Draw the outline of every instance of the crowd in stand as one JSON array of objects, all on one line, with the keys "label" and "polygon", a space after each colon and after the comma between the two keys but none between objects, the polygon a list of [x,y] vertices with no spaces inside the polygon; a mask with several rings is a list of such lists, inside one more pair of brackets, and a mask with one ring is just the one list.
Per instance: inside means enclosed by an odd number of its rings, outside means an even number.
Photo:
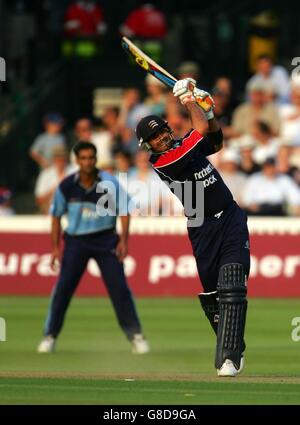
[{"label": "crowd in stand", "polygon": [[[233,98],[232,83],[226,76],[218,78],[211,90],[215,103],[215,114],[222,126],[224,137],[224,149],[210,158],[211,162],[219,169],[223,178],[233,193],[235,200],[251,215],[300,215],[300,81],[291,79],[283,67],[273,65],[272,60],[265,55],[258,59],[257,73],[246,83],[244,101],[240,104]],[[138,151],[138,145],[135,134],[135,128],[140,118],[151,113],[162,116],[174,130],[175,139],[184,136],[190,128],[189,117],[177,100],[162,84],[151,76],[147,76],[145,82],[146,95],[143,99],[140,90],[134,87],[124,89],[119,107],[113,106],[106,107],[101,117],[93,121],[85,117],[78,118],[70,137],[63,135],[64,120],[58,113],[49,113],[44,120],[45,132],[37,137],[31,148],[30,153],[41,169],[36,185],[35,196],[40,212],[46,213],[56,186],[63,177],[76,169],[74,158],[70,153],[73,145],[80,140],[90,141],[96,145],[98,152],[98,166],[117,175],[127,173],[129,185],[137,181],[144,181],[150,186],[154,180],[158,189],[161,184],[159,179],[150,167],[147,160],[147,153]],[[189,76],[197,77],[198,86],[201,86],[201,75],[195,63],[183,63],[178,70],[178,78]],[[161,187],[159,203],[162,212],[164,202],[172,202],[172,214],[183,214],[178,201]],[[150,199],[144,192],[141,202],[145,207]]]}]

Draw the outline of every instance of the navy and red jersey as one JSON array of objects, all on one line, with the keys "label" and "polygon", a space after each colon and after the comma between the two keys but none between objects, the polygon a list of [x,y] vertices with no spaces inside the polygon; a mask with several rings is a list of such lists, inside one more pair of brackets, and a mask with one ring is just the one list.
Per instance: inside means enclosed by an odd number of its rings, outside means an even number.
[{"label": "navy and red jersey", "polygon": [[[218,172],[206,157],[216,152],[214,147],[222,142],[222,130],[214,133],[209,133],[204,137],[196,130],[192,129],[185,137],[174,142],[173,148],[162,154],[152,154],[150,160],[153,168],[164,182],[170,183],[176,183],[181,185],[183,192],[185,182],[192,182],[192,193],[193,201],[196,197],[196,193],[197,187],[196,182],[201,181],[204,188],[204,217],[213,216],[226,208],[234,201],[231,193]],[[183,196],[182,202],[184,207],[185,200]]]}]

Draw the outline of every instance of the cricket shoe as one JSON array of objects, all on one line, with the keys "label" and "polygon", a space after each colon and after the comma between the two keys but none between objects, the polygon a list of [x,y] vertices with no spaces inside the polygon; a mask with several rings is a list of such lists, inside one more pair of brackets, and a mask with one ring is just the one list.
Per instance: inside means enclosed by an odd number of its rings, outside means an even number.
[{"label": "cricket shoe", "polygon": [[39,353],[50,353],[54,352],[56,340],[54,337],[50,336],[46,336],[40,343],[38,346],[37,351]]},{"label": "cricket shoe", "polygon": [[149,344],[142,334],[135,334],[133,337],[132,341],[131,339],[132,345],[132,353],[135,354],[145,354],[150,352],[150,348]]},{"label": "cricket shoe", "polygon": [[244,367],[244,356],[242,356],[241,359],[240,363],[240,367],[238,370],[230,359],[226,359],[220,369],[217,369],[217,375],[221,377],[234,377],[241,373]]}]

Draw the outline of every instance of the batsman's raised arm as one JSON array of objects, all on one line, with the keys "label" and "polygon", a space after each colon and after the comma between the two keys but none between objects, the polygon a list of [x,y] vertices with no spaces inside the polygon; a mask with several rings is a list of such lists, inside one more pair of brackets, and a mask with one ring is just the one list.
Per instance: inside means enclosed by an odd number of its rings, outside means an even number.
[{"label": "batsman's raised arm", "polygon": [[223,139],[222,132],[218,123],[214,116],[214,102],[210,94],[203,90],[196,88],[196,81],[190,78],[185,78],[187,79],[180,80],[176,83],[173,89],[174,96],[178,97],[180,101],[187,109],[190,116],[193,129],[197,130],[201,134],[207,138],[205,140],[201,145],[203,152],[207,156],[216,152],[222,148],[223,144],[222,145]]}]

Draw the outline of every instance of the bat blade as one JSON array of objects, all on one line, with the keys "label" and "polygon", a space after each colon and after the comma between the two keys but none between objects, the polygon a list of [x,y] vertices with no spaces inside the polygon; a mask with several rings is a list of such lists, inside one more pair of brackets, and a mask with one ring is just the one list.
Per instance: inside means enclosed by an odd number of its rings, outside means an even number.
[{"label": "bat blade", "polygon": [[[133,58],[137,64],[139,66],[170,88],[173,88],[177,80],[177,79],[168,72],[149,57],[132,42],[126,37],[122,37],[121,44],[122,46],[129,56]],[[204,98],[195,98],[199,106],[207,112],[211,108],[213,104],[211,98],[208,96]],[[193,86],[189,89],[193,92]]]},{"label": "bat blade", "polygon": [[173,87],[177,81],[177,79],[169,73],[143,52],[132,42],[126,37],[122,37],[121,45],[128,55],[134,59],[138,66],[139,66],[152,75],[167,86],[173,89]]}]

